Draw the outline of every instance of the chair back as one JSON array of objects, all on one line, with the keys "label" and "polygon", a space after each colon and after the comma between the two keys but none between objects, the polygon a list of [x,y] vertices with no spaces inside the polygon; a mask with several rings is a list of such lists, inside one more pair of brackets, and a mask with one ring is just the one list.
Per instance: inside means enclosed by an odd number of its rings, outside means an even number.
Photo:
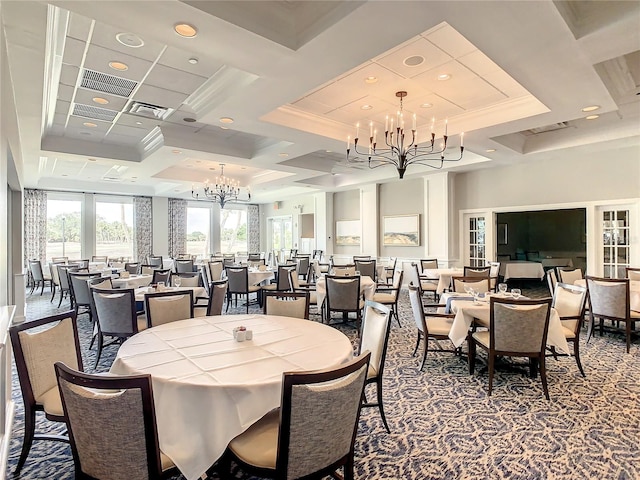
[{"label": "chair back", "polygon": [[312,259],[314,259],[318,261],[319,262],[322,260],[323,250],[315,249],[317,250],[313,250],[312,257]]},{"label": "chair back", "polygon": [[69,273],[77,271],[77,267],[73,266],[63,265],[58,265],[56,268],[59,277],[60,283],[60,288],[64,291],[70,291],[70,284]]},{"label": "chair back", "polygon": [[140,265],[140,274],[145,275],[153,275],[153,273],[157,267],[147,264],[144,264]]},{"label": "chair back", "polygon": [[355,274],[356,269],[355,265],[340,265],[338,266],[334,266],[333,269],[333,275],[338,276],[354,276]]},{"label": "chair back", "polygon": [[130,274],[137,274],[140,268],[140,263],[138,262],[126,262],[124,266],[125,271],[126,271]]},{"label": "chair back", "polygon": [[[90,375],[79,372],[58,361],[54,371],[62,401],[77,478],[117,479],[121,478],[150,479],[161,478],[162,469],[150,375],[139,375],[126,377]],[[114,428],[115,421],[118,427]]]},{"label": "chair back", "polygon": [[465,286],[473,288],[474,291],[480,293],[487,293],[490,289],[490,277],[457,277],[453,276],[452,279],[452,283],[454,292],[459,293],[465,293]]},{"label": "chair back", "polygon": [[590,305],[590,311],[593,316],[600,317],[613,320],[618,319],[626,319],[630,314],[630,296],[629,279],[612,279],[587,276],[586,280]]},{"label": "chair back", "polygon": [[33,280],[36,282],[40,282],[44,280],[43,272],[42,267],[40,260],[29,260],[29,266]]},{"label": "chair back", "polygon": [[360,276],[368,276],[374,281],[376,281],[376,260],[361,260],[359,259],[354,261],[355,265],[355,270],[360,272]]},{"label": "chair back", "polygon": [[532,354],[544,352],[546,342],[552,298],[533,300],[519,300],[490,297],[490,349],[498,352],[513,353]]},{"label": "chair back", "polygon": [[410,283],[409,287],[409,296],[414,319],[417,329],[425,334],[428,334],[427,326],[425,316],[421,299],[421,295],[420,288]]},{"label": "chair back", "polygon": [[573,269],[557,268],[557,281],[568,284],[574,284],[576,280],[579,280],[583,278],[583,274],[580,268]]},{"label": "chair back", "polygon": [[390,329],[390,316],[391,310],[386,306],[376,302],[370,301],[365,301],[361,340],[359,348],[359,352],[370,351],[371,355],[368,379],[372,378],[372,374],[377,377],[381,377],[383,372]]},{"label": "chair back", "polygon": [[581,323],[585,311],[586,297],[587,291],[586,287],[566,284],[562,283],[558,283],[554,292],[553,297],[552,307],[555,308],[562,322],[563,326],[576,333]]},{"label": "chair back", "polygon": [[288,292],[266,291],[264,294],[264,314],[270,315],[274,315],[304,319],[309,319],[310,292]]},{"label": "chair back", "polygon": [[180,273],[171,275],[171,281],[173,286],[177,286],[176,283],[176,278],[180,278],[180,287],[196,287],[200,286],[200,274],[197,272],[191,272],[189,273]]},{"label": "chair back", "polygon": [[311,372],[296,372],[284,373],[276,465],[277,478],[302,478],[323,470],[330,466],[345,464],[353,464],[354,446],[357,433],[364,387],[369,364],[370,353],[366,352],[353,360],[335,369]]},{"label": "chair back", "polygon": [[154,271],[153,269],[152,283],[164,282],[166,284],[164,285],[169,285],[171,274],[171,270],[169,269],[155,269]]},{"label": "chair back", "polygon": [[633,281],[640,281],[640,268],[628,267],[626,267],[625,270],[626,274],[626,278]]},{"label": "chair back", "polygon": [[62,263],[64,264],[68,263],[68,257],[66,256],[62,256],[64,257],[52,257],[52,262],[55,263]]},{"label": "chair back", "polygon": [[135,293],[135,289],[108,289],[102,290],[92,289],[93,302],[100,329],[103,334],[121,337],[128,337],[138,332]]},{"label": "chair back", "polygon": [[357,311],[360,307],[360,276],[338,276],[326,275],[325,280],[327,309],[331,310],[342,311]]},{"label": "chair back", "polygon": [[296,263],[296,271],[298,275],[306,275],[309,269],[310,263],[310,257],[308,256],[298,256],[294,259]]},{"label": "chair back", "polygon": [[551,295],[553,296],[558,282],[555,269],[548,269],[545,275],[550,292]]},{"label": "chair back", "polygon": [[193,268],[193,261],[190,257],[189,259],[180,259],[174,260],[175,272],[178,273],[191,273],[194,271]]},{"label": "chair back", "polygon": [[79,269],[88,269],[89,265],[89,260],[87,259],[81,259],[83,260],[79,260],[71,261],[71,263],[75,263]]},{"label": "chair back", "polygon": [[479,267],[471,266],[464,266],[463,275],[466,277],[489,277],[491,273],[491,265],[482,267],[478,266]]},{"label": "chair back", "polygon": [[101,273],[82,273],[70,272],[69,275],[70,285],[73,298],[75,302],[78,306],[91,306],[91,298],[88,281],[93,278],[101,278]]},{"label": "chair back", "polygon": [[438,263],[437,259],[421,259],[420,262],[421,269],[424,273],[424,270],[438,269]]},{"label": "chair back", "polygon": [[490,278],[490,287],[491,291],[497,291],[497,284],[499,279],[500,263],[501,262],[489,262],[490,270],[489,274]]},{"label": "chair back", "polygon": [[189,290],[188,291],[170,292],[163,292],[149,293],[144,295],[145,307],[149,326],[152,327],[163,324],[194,317],[193,302],[193,291]]},{"label": "chair back", "polygon": [[54,285],[58,286],[60,285],[60,281],[58,269],[58,264],[56,264],[52,262],[49,263],[49,268],[51,276],[52,281]]},{"label": "chair back", "polygon": [[91,257],[91,262],[98,262],[107,263],[107,256],[95,256],[95,255]]},{"label": "chair back", "polygon": [[209,282],[217,281],[222,279],[222,275],[224,270],[224,266],[223,261],[208,261]]},{"label": "chair back", "polygon": [[217,280],[210,283],[209,292],[209,299],[207,307],[207,316],[217,315],[221,315],[227,291],[228,284],[228,280]]},{"label": "chair back", "polygon": [[148,257],[148,265],[159,268],[163,269],[163,260],[162,256],[153,256],[153,255]]},{"label": "chair back", "polygon": [[248,267],[227,266],[226,269],[226,273],[228,281],[228,293],[243,293],[243,294],[248,292]]},{"label": "chair back", "polygon": [[278,266],[276,277],[276,290],[281,291],[288,291],[292,289],[291,278],[291,274],[295,271],[297,279],[297,266],[294,264],[284,264]]},{"label": "chair back", "polygon": [[87,282],[90,289],[113,289],[112,278],[110,277],[96,277],[94,278],[90,278]]},{"label": "chair back", "polygon": [[179,253],[176,258],[179,260],[185,260],[192,259],[192,257],[190,254],[184,253]]},{"label": "chair back", "polygon": [[[395,298],[397,299],[399,295],[402,285],[404,272],[402,271],[396,271],[398,272],[394,272],[394,278],[391,291]],[[384,291],[386,290],[381,290]]]},{"label": "chair back", "polygon": [[25,404],[34,405],[41,402],[43,395],[56,387],[56,379],[53,367],[54,363],[60,361],[72,366],[77,369],[82,370],[83,366],[80,346],[77,332],[76,315],[74,311],[69,311],[60,314],[12,326],[9,330],[18,375]]}]

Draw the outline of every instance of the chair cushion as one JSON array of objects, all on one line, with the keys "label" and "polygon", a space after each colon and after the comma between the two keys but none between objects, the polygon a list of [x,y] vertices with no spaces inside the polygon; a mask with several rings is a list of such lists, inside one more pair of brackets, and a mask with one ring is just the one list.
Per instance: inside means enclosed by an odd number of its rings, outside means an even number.
[{"label": "chair cushion", "polygon": [[451,329],[453,319],[449,318],[437,317],[425,317],[426,322],[428,331],[430,335],[448,335]]},{"label": "chair cushion", "polygon": [[640,311],[631,310],[630,312],[630,316],[631,318],[640,319]]},{"label": "chair cushion", "polygon": [[230,442],[228,447],[239,459],[248,464],[261,468],[275,469],[276,463],[279,421],[279,417],[280,413],[278,409],[274,409],[248,428],[245,432],[236,437]]},{"label": "chair cushion", "polygon": [[377,377],[378,373],[376,367],[370,364],[369,365],[367,373],[367,380]]},{"label": "chair cushion", "polygon": [[472,337],[479,343],[483,345],[487,348],[489,348],[490,338],[490,336],[489,331],[481,331],[473,333]]},{"label": "chair cushion", "polygon": [[162,471],[166,471],[167,470],[175,467],[175,463],[166,455],[162,452],[160,452],[161,465]]},{"label": "chair cushion", "polygon": [[43,406],[45,412],[50,415],[59,416],[64,416],[63,410],[62,403],[58,387],[56,386],[46,392],[36,399],[36,403]]},{"label": "chair cushion", "polygon": [[262,289],[262,286],[256,285],[251,285],[248,287],[248,291],[252,293],[255,292],[256,292]]},{"label": "chair cushion", "polygon": [[271,291],[275,291],[277,288],[277,284],[273,283],[273,284],[264,285],[260,286],[261,289]]},{"label": "chair cushion", "polygon": [[565,326],[563,326],[562,329],[566,339],[575,339],[575,335],[574,331],[570,329]]},{"label": "chair cushion", "polygon": [[148,328],[148,323],[146,318],[147,317],[143,315],[137,317],[137,324],[138,330],[139,332],[144,330]]},{"label": "chair cushion", "polygon": [[436,283],[421,281],[421,289],[424,291],[436,291],[438,286],[438,284]]},{"label": "chair cushion", "polygon": [[396,299],[396,298],[395,294],[393,294],[382,292],[376,292],[373,297],[373,301],[376,302],[384,304],[390,304],[395,303]]}]

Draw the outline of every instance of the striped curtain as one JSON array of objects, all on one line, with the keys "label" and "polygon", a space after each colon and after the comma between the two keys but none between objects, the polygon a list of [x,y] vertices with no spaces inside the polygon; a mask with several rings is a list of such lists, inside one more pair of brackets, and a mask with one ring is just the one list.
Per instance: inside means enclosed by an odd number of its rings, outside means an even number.
[{"label": "striped curtain", "polygon": [[24,198],[24,261],[26,266],[29,259],[38,259],[45,263],[46,259],[47,219],[47,192],[39,190],[25,189],[23,194]]},{"label": "striped curtain", "polygon": [[148,257],[153,254],[153,238],[152,215],[152,199],[149,197],[133,197],[134,219],[134,244],[133,249],[134,257],[134,261],[145,262]]},{"label": "striped curtain", "polygon": [[183,199],[168,198],[169,230],[169,256],[175,258],[180,253],[185,253],[186,251],[187,208],[187,201]]}]

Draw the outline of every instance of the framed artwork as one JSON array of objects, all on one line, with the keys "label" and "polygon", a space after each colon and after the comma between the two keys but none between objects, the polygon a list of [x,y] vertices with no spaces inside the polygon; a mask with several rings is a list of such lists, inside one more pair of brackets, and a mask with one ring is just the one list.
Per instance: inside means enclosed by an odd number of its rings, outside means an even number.
[{"label": "framed artwork", "polygon": [[497,226],[497,244],[500,245],[507,245],[508,243],[508,227],[506,223],[498,223]]},{"label": "framed artwork", "polygon": [[420,246],[420,214],[412,214],[414,215],[386,216],[383,219],[383,245],[394,246]]},{"label": "framed artwork", "polygon": [[336,245],[360,245],[361,237],[361,224],[360,220],[351,220],[349,221],[336,221],[336,230],[335,241]]}]

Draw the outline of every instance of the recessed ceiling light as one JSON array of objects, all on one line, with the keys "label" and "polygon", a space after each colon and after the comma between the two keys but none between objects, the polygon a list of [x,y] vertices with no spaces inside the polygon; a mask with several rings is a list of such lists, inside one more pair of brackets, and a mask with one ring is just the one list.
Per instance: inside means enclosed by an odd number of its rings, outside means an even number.
[{"label": "recessed ceiling light", "polygon": [[600,108],[600,106],[598,105],[591,105],[593,106],[589,106],[582,108],[582,112],[589,112],[594,111]]},{"label": "recessed ceiling light", "polygon": [[192,57],[188,59],[188,63],[192,64],[193,65],[198,64],[199,61],[198,58]]},{"label": "recessed ceiling light", "polygon": [[488,153],[492,153],[496,151],[496,149],[487,149],[486,152]]},{"label": "recessed ceiling light", "polygon": [[220,128],[224,130],[228,130],[229,128],[225,126],[222,126],[221,124]]},{"label": "recessed ceiling light", "polygon": [[587,116],[584,118],[588,120],[593,120],[599,118],[599,115],[595,114]]},{"label": "recessed ceiling light", "polygon": [[365,83],[370,84],[376,83],[378,80],[378,78],[374,76],[369,76],[365,78]]},{"label": "recessed ceiling light", "polygon": [[142,122],[138,121],[136,121],[135,124],[138,125],[142,125]]},{"label": "recessed ceiling light", "polygon": [[96,162],[96,159],[94,158],[88,158],[88,161],[95,162]]},{"label": "recessed ceiling light", "polygon": [[93,102],[103,105],[109,104],[109,100],[106,99],[101,97],[94,97],[92,98]]},{"label": "recessed ceiling light", "polygon": [[421,108],[431,108],[433,105],[430,103],[423,103],[422,105],[421,103]]},{"label": "recessed ceiling light", "polygon": [[83,125],[90,128],[94,128],[97,127],[97,124],[90,122],[84,122]]},{"label": "recessed ceiling light", "polygon": [[196,119],[191,117],[187,117],[183,118],[183,121],[186,122],[191,123],[196,122]]},{"label": "recessed ceiling light", "polygon": [[233,118],[227,117],[223,117],[219,119],[220,122],[224,124],[230,124],[234,123],[234,122]]},{"label": "recessed ceiling light", "polygon": [[182,153],[181,151],[176,149],[177,150],[172,150],[173,155],[174,154],[178,154]]},{"label": "recessed ceiling light", "polygon": [[123,32],[116,35],[116,40],[120,43],[128,47],[134,48],[138,48],[144,46],[144,41],[138,36],[132,33],[127,32]]},{"label": "recessed ceiling light", "polygon": [[325,150],[326,153],[332,153],[332,151],[330,150]]},{"label": "recessed ceiling light", "polygon": [[282,152],[284,153],[279,153],[279,156],[285,158],[289,156],[289,155],[290,154],[286,153]]},{"label": "recessed ceiling light", "polygon": [[128,66],[124,63],[117,61],[113,61],[109,62],[109,67],[115,70],[121,71],[125,71],[128,70]]},{"label": "recessed ceiling light", "polygon": [[361,109],[364,110],[370,110],[374,107],[373,106],[369,104],[365,104],[361,106]]},{"label": "recessed ceiling light", "polygon": [[185,23],[179,23],[174,26],[174,31],[179,35],[186,38],[194,38],[197,34],[197,29],[193,26],[189,24]]},{"label": "recessed ceiling light", "polygon": [[412,67],[418,66],[424,62],[424,57],[420,55],[414,55],[406,58],[405,58],[403,62],[405,66]]},{"label": "recessed ceiling light", "polygon": [[436,76],[439,81],[445,81],[450,79],[451,77],[451,75],[446,73]]},{"label": "recessed ceiling light", "polygon": [[63,174],[60,176],[66,177],[69,175],[67,174]]}]

